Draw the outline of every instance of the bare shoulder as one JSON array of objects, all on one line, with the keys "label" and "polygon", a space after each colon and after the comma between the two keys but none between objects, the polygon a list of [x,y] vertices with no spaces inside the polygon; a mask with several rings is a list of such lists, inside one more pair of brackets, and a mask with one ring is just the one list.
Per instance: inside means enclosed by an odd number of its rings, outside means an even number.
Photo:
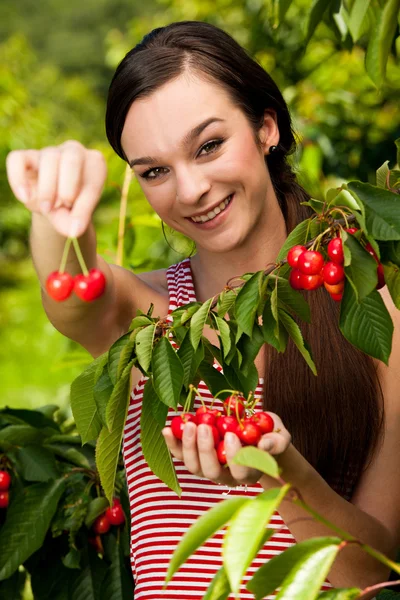
[{"label": "bare shoulder", "polygon": [[168,295],[168,289],[166,273],[167,273],[167,269],[159,269],[153,271],[143,272],[136,275],[139,279],[159,293],[163,295]]}]

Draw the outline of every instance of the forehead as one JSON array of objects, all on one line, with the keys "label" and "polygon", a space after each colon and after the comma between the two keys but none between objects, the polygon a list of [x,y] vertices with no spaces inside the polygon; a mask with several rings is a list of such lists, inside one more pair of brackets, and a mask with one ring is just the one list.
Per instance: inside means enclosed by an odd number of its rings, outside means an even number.
[{"label": "forehead", "polygon": [[217,83],[209,82],[193,75],[185,73],[174,80],[170,81],[154,92],[148,97],[139,99],[133,103],[128,112],[120,141],[129,160],[141,154],[153,153],[159,155],[172,149],[183,137],[188,131],[210,116],[214,116],[224,119],[230,114],[234,116],[239,112],[224,89]]}]

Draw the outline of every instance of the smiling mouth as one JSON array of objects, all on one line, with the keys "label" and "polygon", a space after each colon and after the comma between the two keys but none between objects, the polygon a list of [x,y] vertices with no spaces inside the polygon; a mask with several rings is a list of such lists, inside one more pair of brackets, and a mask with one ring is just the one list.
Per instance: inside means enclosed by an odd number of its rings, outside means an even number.
[{"label": "smiling mouth", "polygon": [[231,194],[223,201],[216,207],[211,211],[206,214],[200,216],[194,217],[189,217],[190,220],[195,223],[204,223],[213,219],[219,214],[225,210],[230,203],[232,199],[233,194]]}]

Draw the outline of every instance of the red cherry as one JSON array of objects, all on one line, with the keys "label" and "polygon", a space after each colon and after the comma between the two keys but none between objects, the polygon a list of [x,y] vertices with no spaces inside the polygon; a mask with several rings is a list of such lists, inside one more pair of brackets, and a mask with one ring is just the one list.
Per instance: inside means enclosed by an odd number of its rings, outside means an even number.
[{"label": "red cherry", "polygon": [[227,463],[227,460],[225,446],[224,440],[220,441],[217,447],[217,456],[219,463],[223,465]]},{"label": "red cherry", "polygon": [[236,433],[242,442],[246,445],[256,445],[262,436],[262,432],[260,427],[249,418],[244,420],[237,428],[237,432]]},{"label": "red cherry", "polygon": [[358,228],[351,227],[349,228],[345,228],[345,231],[350,234],[352,235],[356,233],[358,230]]},{"label": "red cherry", "polygon": [[323,285],[323,278],[321,274],[319,273],[315,275],[307,275],[303,273],[300,273],[300,278],[299,278],[302,289],[307,290],[313,290],[318,288]]},{"label": "red cherry", "polygon": [[104,292],[106,284],[106,280],[104,274],[99,269],[91,269],[88,275],[80,274],[75,276],[74,281],[74,291],[76,295],[84,301],[89,302],[94,300],[101,296]]},{"label": "red cherry", "polygon": [[368,241],[365,246],[365,248],[374,258],[378,263],[379,261],[379,259],[374,249],[370,243]]},{"label": "red cherry", "polygon": [[378,283],[377,284],[376,289],[380,289],[386,285],[385,279],[384,276],[384,271],[383,266],[379,261],[377,268]]},{"label": "red cherry", "polygon": [[333,262],[327,262],[324,266],[322,273],[324,282],[325,282],[331,285],[337,284],[344,280],[345,274],[343,266]]},{"label": "red cherry", "polygon": [[340,237],[336,237],[330,241],[327,247],[327,253],[331,261],[338,264],[343,264],[344,260],[344,256],[343,247],[342,241]]},{"label": "red cherry", "polygon": [[221,437],[217,428],[218,427],[212,426],[211,426],[213,438],[214,440],[214,447],[217,448],[221,440]]},{"label": "red cherry", "polygon": [[311,251],[307,250],[300,255],[298,259],[297,268],[303,273],[309,275],[314,275],[318,274],[321,270],[324,263],[324,259],[321,253],[316,251]]},{"label": "red cherry", "polygon": [[180,415],[174,416],[171,421],[171,427],[173,435],[178,439],[182,440],[183,433],[183,429],[186,422],[190,421],[196,423],[197,423],[196,419],[196,415],[189,413],[183,413]]},{"label": "red cherry", "polygon": [[74,279],[71,274],[65,272],[61,273],[58,271],[54,271],[47,277],[46,284],[46,290],[49,296],[58,302],[66,300],[71,294],[74,287]]},{"label": "red cherry", "polygon": [[115,504],[111,507],[107,508],[105,515],[112,526],[113,525],[118,526],[123,524],[125,521],[125,515],[121,505],[119,504]]},{"label": "red cherry", "polygon": [[238,425],[237,419],[233,415],[229,416],[225,416],[221,416],[217,421],[216,425],[221,437],[225,437],[224,436],[226,432],[231,432],[236,433],[236,429]]},{"label": "red cherry", "polygon": [[0,509],[3,508],[7,508],[9,504],[9,492],[7,491],[2,491],[4,492],[0,492]]},{"label": "red cherry", "polygon": [[102,542],[100,535],[95,535],[97,536],[89,536],[88,539],[89,544],[91,544],[95,549],[98,554],[104,555],[104,550]]},{"label": "red cherry", "polygon": [[215,415],[216,419],[217,419],[222,416],[222,414],[221,410],[217,409],[213,408],[215,409],[209,409],[209,413],[210,412]]},{"label": "red cherry", "polygon": [[301,283],[301,276],[302,274],[300,270],[296,269],[292,269],[289,276],[289,282],[292,288],[296,290],[298,290],[303,289]]},{"label": "red cherry", "polygon": [[201,410],[204,408],[202,407],[196,411],[196,418],[197,424],[217,425],[216,424],[217,418],[215,414],[206,408],[206,410]]},{"label": "red cherry", "polygon": [[264,434],[272,432],[274,428],[274,422],[271,416],[266,412],[258,412],[253,414],[250,418],[252,422],[256,423],[261,430],[262,434]]},{"label": "red cherry", "polygon": [[343,292],[344,288],[344,280],[336,284],[332,285],[325,282],[324,281],[324,286],[330,294],[339,294]]},{"label": "red cherry", "polygon": [[10,486],[11,482],[11,478],[10,474],[6,471],[0,471],[0,492],[8,490]]},{"label": "red cherry", "polygon": [[343,297],[343,292],[339,292],[341,293],[334,294],[330,294],[332,299],[335,301],[341,301]]},{"label": "red cherry", "polygon": [[109,520],[105,514],[98,516],[93,525],[93,530],[94,530],[96,534],[103,534],[108,532],[111,526],[111,524]]},{"label": "red cherry", "polygon": [[289,265],[293,268],[297,268],[297,266],[298,260],[300,255],[307,250],[305,246],[299,245],[294,245],[289,251],[287,255],[287,261]]},{"label": "red cherry", "polygon": [[232,395],[224,400],[223,405],[224,410],[225,414],[230,415],[242,417],[245,411],[245,398],[240,395]]}]

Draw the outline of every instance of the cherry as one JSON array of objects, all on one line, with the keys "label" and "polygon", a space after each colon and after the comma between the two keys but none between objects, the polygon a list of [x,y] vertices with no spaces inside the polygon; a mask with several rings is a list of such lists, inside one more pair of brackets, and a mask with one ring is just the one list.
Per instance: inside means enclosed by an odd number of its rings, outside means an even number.
[{"label": "cherry", "polygon": [[224,440],[220,441],[217,447],[217,456],[219,463],[223,465],[227,463],[227,460],[225,446]]},{"label": "cherry", "polygon": [[377,284],[376,289],[380,289],[386,285],[385,279],[384,276],[384,271],[383,266],[379,261],[377,268],[378,283]]},{"label": "cherry", "polygon": [[339,292],[341,293],[334,294],[330,294],[332,299],[335,301],[341,301],[343,297],[343,292]]},{"label": "cherry", "polygon": [[[202,407],[196,411],[196,420],[197,424],[217,425],[216,424],[217,418],[215,414],[211,411],[205,407]],[[202,409],[205,408],[205,410]]]},{"label": "cherry", "polygon": [[214,440],[214,447],[217,448],[221,440],[221,438],[218,430],[216,426],[211,426],[213,438]]},{"label": "cherry", "polygon": [[378,263],[379,261],[378,257],[374,249],[370,243],[371,242],[367,242],[365,246],[365,248],[374,258]]},{"label": "cherry", "polygon": [[343,266],[333,262],[327,262],[324,266],[322,274],[324,282],[325,282],[331,285],[337,284],[344,280],[345,274]]},{"label": "cherry", "polygon": [[173,435],[178,439],[182,440],[184,424],[189,421],[193,422],[197,424],[196,415],[189,413],[183,413],[180,415],[178,415],[172,418],[171,423],[171,427]]},{"label": "cherry", "polygon": [[338,264],[343,264],[344,260],[344,256],[343,247],[342,241],[340,237],[336,237],[330,241],[327,247],[327,253],[331,261]]},{"label": "cherry", "polygon": [[225,399],[223,403],[224,410],[226,415],[232,415],[242,417],[245,411],[245,397],[238,395],[232,395]]},{"label": "cherry", "polygon": [[250,418],[252,422],[256,423],[261,430],[262,434],[264,434],[272,432],[274,428],[274,422],[271,416],[266,412],[258,412],[253,414]]},{"label": "cherry", "polygon": [[299,256],[297,264],[297,268],[303,273],[307,275],[315,275],[320,272],[322,268],[324,263],[324,259],[321,253],[317,251],[311,251],[307,250]]},{"label": "cherry", "polygon": [[298,290],[303,289],[302,287],[301,280],[301,276],[302,274],[300,270],[296,269],[292,269],[289,276],[289,282],[290,284],[293,289]]},{"label": "cherry", "polygon": [[105,512],[105,515],[112,526],[113,525],[118,526],[123,524],[125,521],[125,516],[124,512],[120,503],[116,503],[114,502],[113,506],[108,508]]},{"label": "cherry", "polygon": [[221,416],[217,421],[216,425],[219,432],[223,438],[226,432],[231,432],[236,433],[236,428],[237,430],[238,423],[235,416],[231,415],[232,416]]},{"label": "cherry", "polygon": [[8,490],[10,486],[11,482],[11,478],[10,474],[6,471],[0,471],[0,492]]},{"label": "cherry", "polygon": [[103,534],[108,532],[111,526],[111,524],[109,520],[105,514],[102,514],[96,519],[93,525],[93,530],[94,530],[96,534]]},{"label": "cherry", "polygon": [[104,555],[104,550],[102,542],[100,535],[95,535],[97,536],[89,536],[88,539],[89,544],[91,544],[95,549],[98,554]]},{"label": "cherry", "polygon": [[91,269],[88,275],[80,274],[75,276],[74,281],[74,291],[76,295],[84,301],[89,302],[94,300],[101,296],[104,292],[106,284],[106,280],[104,274],[98,269]]},{"label": "cherry", "polygon": [[323,278],[321,274],[319,273],[315,275],[307,275],[301,272],[299,280],[303,290],[313,290],[318,288],[323,285]]},{"label": "cherry", "polygon": [[352,235],[356,233],[358,230],[358,228],[351,227],[349,228],[345,228],[345,231],[350,234]]},{"label": "cherry", "polygon": [[289,251],[287,255],[287,261],[289,265],[293,268],[297,268],[297,266],[298,260],[300,255],[307,250],[305,246],[299,245],[294,245]]},{"label": "cherry", "polygon": [[64,272],[54,271],[47,277],[46,284],[46,290],[49,296],[58,302],[66,300],[71,294],[73,290],[74,286],[74,279],[71,274]]},{"label": "cherry", "polygon": [[330,294],[340,294],[343,292],[344,288],[344,280],[336,284],[332,285],[325,282],[324,281],[324,286]]},{"label": "cherry", "polygon": [[7,508],[9,504],[9,492],[7,491],[4,491],[0,492],[0,509],[3,508]]},{"label": "cherry", "polygon": [[256,445],[260,439],[262,435],[261,428],[257,424],[253,422],[251,418],[244,419],[242,423],[238,425],[236,433],[242,442],[247,445]]}]

